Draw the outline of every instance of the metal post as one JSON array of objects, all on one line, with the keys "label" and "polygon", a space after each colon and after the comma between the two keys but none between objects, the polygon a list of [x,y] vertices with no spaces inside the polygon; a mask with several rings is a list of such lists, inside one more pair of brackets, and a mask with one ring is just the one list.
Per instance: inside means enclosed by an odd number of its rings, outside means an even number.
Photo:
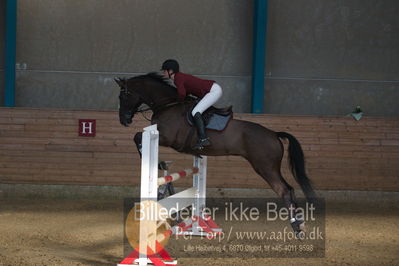
[{"label": "metal post", "polygon": [[254,0],[254,11],[253,50],[253,54],[252,95],[252,113],[263,113],[264,109],[264,81],[266,49],[266,41],[267,19],[267,12],[268,0]]},{"label": "metal post", "polygon": [[16,72],[15,74],[16,56],[16,44],[17,6],[17,0],[6,0],[6,16],[5,43],[5,76],[4,107],[15,107],[15,80]]}]

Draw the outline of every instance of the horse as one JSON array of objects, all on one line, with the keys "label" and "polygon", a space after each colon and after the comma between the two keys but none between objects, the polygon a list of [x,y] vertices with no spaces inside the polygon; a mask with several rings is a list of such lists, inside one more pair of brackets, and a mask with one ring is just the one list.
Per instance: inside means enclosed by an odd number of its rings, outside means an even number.
[{"label": "horse", "polygon": [[[291,225],[297,237],[304,237],[304,220],[298,215],[294,189],[286,182],[281,173],[281,165],[284,149],[281,139],[289,139],[289,157],[290,169],[295,179],[303,191],[308,201],[312,201],[316,196],[305,170],[304,154],[300,144],[294,136],[285,132],[275,132],[256,123],[234,119],[230,121],[226,129],[222,132],[209,131],[207,132],[212,144],[202,150],[193,150],[197,135],[196,130],[186,122],[187,114],[194,103],[190,101],[179,102],[176,88],[171,84],[169,79],[156,72],[146,74],[130,78],[114,78],[120,88],[119,101],[120,99],[119,115],[120,123],[126,127],[131,124],[134,116],[143,104],[147,105],[152,111],[151,124],[157,124],[159,132],[159,145],[172,148],[179,152],[199,156],[225,156],[230,155],[243,157],[250,163],[253,168],[270,186],[274,191],[284,202],[290,211],[290,219]],[[138,132],[133,138],[140,153],[142,132]]]}]

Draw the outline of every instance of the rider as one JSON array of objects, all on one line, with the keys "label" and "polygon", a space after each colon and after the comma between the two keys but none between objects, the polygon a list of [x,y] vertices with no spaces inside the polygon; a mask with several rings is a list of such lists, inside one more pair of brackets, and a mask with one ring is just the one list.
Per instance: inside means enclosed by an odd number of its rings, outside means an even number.
[{"label": "rider", "polygon": [[180,101],[183,101],[186,95],[191,94],[201,98],[201,99],[192,111],[192,115],[194,119],[194,123],[197,129],[198,135],[198,141],[195,148],[200,150],[204,147],[210,145],[210,141],[206,134],[204,122],[202,115],[202,113],[218,101],[222,95],[222,89],[215,81],[202,79],[179,71],[179,65],[177,61],[173,59],[167,59],[162,65],[163,76],[172,79],[176,86]]}]

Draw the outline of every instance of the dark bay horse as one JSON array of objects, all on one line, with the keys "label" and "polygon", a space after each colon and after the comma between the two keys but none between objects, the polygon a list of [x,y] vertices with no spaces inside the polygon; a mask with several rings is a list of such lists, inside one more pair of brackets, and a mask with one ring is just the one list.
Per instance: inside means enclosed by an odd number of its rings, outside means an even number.
[{"label": "dark bay horse", "polygon": [[[290,211],[291,224],[298,237],[303,235],[304,220],[299,218],[296,211],[297,205],[293,189],[283,178],[280,170],[284,149],[281,138],[289,139],[289,159],[292,173],[308,200],[312,199],[315,195],[305,171],[304,156],[301,146],[295,137],[285,132],[275,132],[255,123],[235,119],[231,120],[227,128],[222,132],[208,131],[212,145],[200,151],[192,149],[196,141],[196,131],[185,122],[186,114],[193,102],[187,102],[179,103],[176,88],[170,85],[164,77],[156,73],[147,74],[127,79],[115,79],[121,89],[119,97],[120,101],[119,115],[121,124],[127,126],[132,123],[132,118],[142,104],[146,104],[153,112],[151,124],[157,124],[160,133],[159,144],[187,154],[197,155],[214,156],[236,155],[245,158],[251,164],[254,169],[284,201]],[[141,133],[137,133],[134,139],[139,150],[141,146]]]}]

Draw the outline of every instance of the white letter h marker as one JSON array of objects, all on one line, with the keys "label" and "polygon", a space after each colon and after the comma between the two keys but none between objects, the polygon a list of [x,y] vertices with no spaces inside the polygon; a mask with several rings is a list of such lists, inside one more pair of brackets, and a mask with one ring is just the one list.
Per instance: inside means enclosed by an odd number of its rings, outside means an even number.
[{"label": "white letter h marker", "polygon": [[[86,130],[88,129],[89,130],[88,134],[92,134],[92,122],[83,122],[82,125],[82,134],[86,134]],[[88,126],[86,125],[87,123],[88,125]]]}]

